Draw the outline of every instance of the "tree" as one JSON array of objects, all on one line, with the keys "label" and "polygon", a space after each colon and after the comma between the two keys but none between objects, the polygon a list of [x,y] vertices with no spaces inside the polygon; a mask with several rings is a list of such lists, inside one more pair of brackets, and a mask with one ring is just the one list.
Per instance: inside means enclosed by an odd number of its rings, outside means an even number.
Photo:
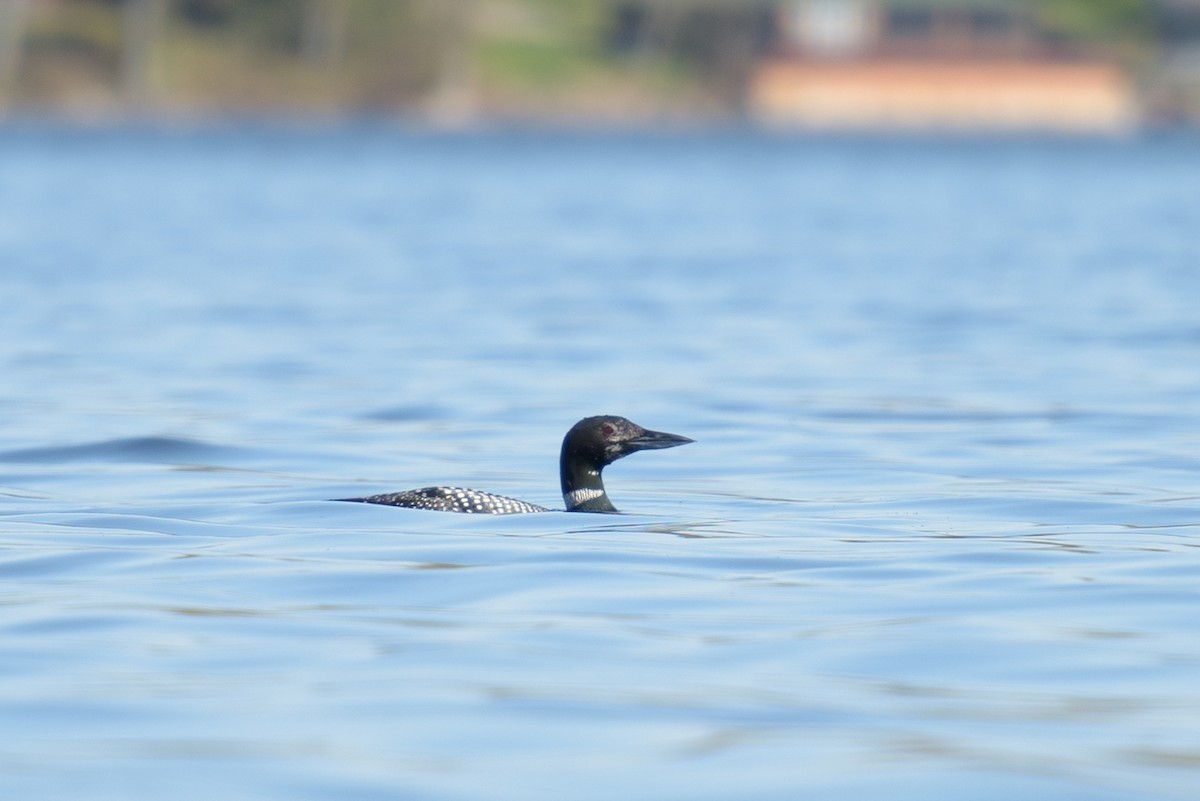
[{"label": "tree", "polygon": [[1049,30],[1073,41],[1113,41],[1146,40],[1151,36],[1154,7],[1150,0],[1039,0],[1029,3],[1040,24]]},{"label": "tree", "polygon": [[127,101],[135,105],[146,105],[151,101],[157,75],[157,54],[167,14],[166,0],[126,0],[123,7],[121,75],[122,91]]}]

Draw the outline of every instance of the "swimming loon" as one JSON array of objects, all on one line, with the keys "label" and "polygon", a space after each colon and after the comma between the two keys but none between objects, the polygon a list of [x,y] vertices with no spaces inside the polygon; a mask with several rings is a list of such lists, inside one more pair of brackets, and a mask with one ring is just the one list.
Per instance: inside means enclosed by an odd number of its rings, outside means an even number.
[{"label": "swimming loon", "polygon": [[[604,467],[616,460],[636,451],[668,448],[694,442],[687,437],[645,429],[620,416],[593,416],[579,421],[565,434],[560,457],[560,479],[566,510],[576,512],[617,512],[605,491],[601,474]],[[543,507],[523,501],[482,491],[453,487],[428,487],[409,491],[339,500],[451,512],[491,514],[513,514],[551,511]]]}]

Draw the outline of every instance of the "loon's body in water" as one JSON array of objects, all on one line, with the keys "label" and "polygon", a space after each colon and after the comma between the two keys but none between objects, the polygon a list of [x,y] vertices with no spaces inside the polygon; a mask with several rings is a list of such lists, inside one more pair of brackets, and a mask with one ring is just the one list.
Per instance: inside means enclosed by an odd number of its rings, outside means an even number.
[{"label": "loon's body in water", "polygon": [[[614,461],[636,451],[669,448],[692,442],[690,438],[645,429],[624,418],[615,416],[597,416],[583,419],[574,425],[564,437],[560,459],[560,481],[567,512],[617,512],[606,493],[601,476],[603,468]],[[513,514],[551,511],[546,508],[519,500],[476,490],[453,487],[428,487],[409,491],[342,500],[449,512],[495,514]]]}]

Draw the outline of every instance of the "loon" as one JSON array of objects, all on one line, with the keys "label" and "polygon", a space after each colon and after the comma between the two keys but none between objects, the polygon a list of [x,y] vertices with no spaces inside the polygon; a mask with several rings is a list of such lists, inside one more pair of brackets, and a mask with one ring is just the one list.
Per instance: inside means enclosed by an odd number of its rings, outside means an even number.
[{"label": "loon", "polygon": [[[605,491],[601,474],[605,466],[635,451],[670,448],[693,442],[690,438],[668,433],[648,430],[620,416],[593,416],[579,421],[565,434],[560,455],[560,476],[562,492],[567,512],[618,512]],[[547,508],[516,499],[477,490],[454,487],[427,487],[408,491],[339,500],[451,512],[485,514],[513,514],[547,512]]]}]

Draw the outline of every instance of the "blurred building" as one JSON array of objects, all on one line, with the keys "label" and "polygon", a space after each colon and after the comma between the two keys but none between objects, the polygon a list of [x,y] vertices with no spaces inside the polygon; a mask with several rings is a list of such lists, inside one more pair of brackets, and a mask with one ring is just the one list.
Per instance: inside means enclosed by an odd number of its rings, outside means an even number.
[{"label": "blurred building", "polygon": [[749,107],[754,118],[771,125],[822,128],[1114,131],[1128,127],[1135,120],[1137,104],[1132,80],[1114,60],[1062,44],[1038,28],[1027,8],[1010,2],[913,0],[795,0],[779,5],[776,42],[751,79]]}]

